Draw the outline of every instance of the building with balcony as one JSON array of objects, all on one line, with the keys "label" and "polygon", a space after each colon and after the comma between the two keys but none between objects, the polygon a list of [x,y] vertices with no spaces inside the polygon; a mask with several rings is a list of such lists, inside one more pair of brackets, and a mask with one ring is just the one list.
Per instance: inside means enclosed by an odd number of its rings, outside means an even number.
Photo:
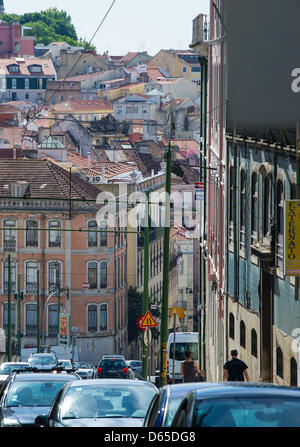
[{"label": "building with balcony", "polygon": [[[0,219],[1,223],[0,252],[0,327],[8,331],[8,285],[9,271],[8,256],[10,256],[10,267],[12,339],[14,340],[17,326],[17,310],[13,295],[16,291],[18,277],[20,273],[20,286],[25,295],[21,305],[21,314],[22,346],[36,344],[37,326],[37,292],[39,291],[41,310],[40,320],[42,333],[46,335],[46,344],[55,345],[57,341],[57,302],[57,288],[61,290],[61,305],[60,312],[70,314],[70,327],[77,327],[77,337],[92,338],[103,340],[99,345],[117,354],[126,352],[127,305],[126,270],[126,236],[118,236],[113,232],[105,232],[110,228],[104,219],[98,227],[97,214],[101,206],[94,203],[99,193],[99,189],[47,160],[34,160],[17,159],[13,160],[0,160]],[[54,290],[55,294],[45,307],[49,295]],[[41,320],[42,313],[45,308],[45,321]],[[93,202],[80,201],[83,197]],[[97,360],[101,352],[96,352]],[[39,270],[39,283],[37,275]]]}]

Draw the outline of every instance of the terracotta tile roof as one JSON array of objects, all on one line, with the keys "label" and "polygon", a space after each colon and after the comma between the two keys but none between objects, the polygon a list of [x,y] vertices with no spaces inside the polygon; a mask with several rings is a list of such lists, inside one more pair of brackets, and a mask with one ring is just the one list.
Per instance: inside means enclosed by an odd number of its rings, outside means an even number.
[{"label": "terracotta tile roof", "polygon": [[179,170],[177,171],[183,173],[183,177],[181,177],[183,183],[188,184],[192,184],[196,182],[199,182],[199,168],[197,171],[197,169],[193,167],[188,165],[186,161],[182,161],[176,160],[178,161],[173,161],[172,165]]},{"label": "terracotta tile roof", "polygon": [[109,101],[99,99],[99,100],[89,100],[72,101],[62,102],[55,105],[51,108],[56,112],[71,113],[75,111],[84,113],[85,112],[97,112],[105,110],[108,114],[113,112],[113,104]]},{"label": "terracotta tile roof", "polygon": [[187,157],[191,154],[196,154],[199,158],[200,154],[200,145],[196,140],[190,139],[174,139],[170,141],[171,146],[178,146],[181,154]]},{"label": "terracotta tile roof", "polygon": [[[0,196],[5,196],[10,195],[9,183],[15,181],[25,181],[29,182],[30,193],[30,197],[57,198],[68,198],[70,191],[70,174],[64,169],[46,159],[33,160],[25,159],[7,160],[9,159],[0,159]],[[81,179],[72,173],[71,178],[71,198],[78,198],[95,199],[99,193],[99,189]]]},{"label": "terracotta tile roof", "polygon": [[88,79],[91,79],[95,77],[100,77],[98,76],[104,72],[100,71],[99,72],[89,73],[87,74],[74,76],[66,78],[65,81],[69,82],[80,81],[84,81]]},{"label": "terracotta tile roof", "polygon": [[73,166],[78,168],[83,171],[87,171],[86,170],[95,172],[95,176],[96,175],[102,174],[102,167],[104,164],[105,170],[105,177],[112,177],[124,173],[132,171],[138,167],[135,165],[130,165],[122,163],[107,161],[96,161],[90,160],[90,168],[89,163],[87,158],[67,151],[67,161],[73,165]]},{"label": "terracotta tile roof", "polygon": [[128,52],[126,55],[116,61],[116,65],[120,65],[128,63],[130,61],[140,53],[138,52]]},{"label": "terracotta tile roof", "polygon": [[156,81],[158,77],[159,78],[165,78],[164,74],[162,73],[158,67],[153,67],[149,66],[149,68],[147,65],[147,74],[150,79]]},{"label": "terracotta tile roof", "polygon": [[[56,72],[51,59],[43,59],[32,57],[24,59],[16,57],[11,57],[13,58],[8,58],[0,59],[0,69],[3,70],[5,75],[13,77],[17,75],[22,75],[31,77],[34,76],[46,75],[51,76],[56,76]],[[42,65],[42,73],[33,72],[33,73],[28,70],[30,65]],[[17,64],[20,68],[18,73],[10,73],[7,67],[12,64]],[[19,61],[22,60],[22,62]]]}]

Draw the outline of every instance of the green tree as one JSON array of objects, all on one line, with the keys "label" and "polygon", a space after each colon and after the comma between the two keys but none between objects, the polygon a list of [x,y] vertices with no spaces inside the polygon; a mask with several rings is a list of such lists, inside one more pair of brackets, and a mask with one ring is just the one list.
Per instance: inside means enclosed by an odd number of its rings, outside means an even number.
[{"label": "green tree", "polygon": [[65,42],[73,46],[83,46],[87,50],[91,50],[96,51],[96,47],[94,45],[90,45],[84,38],[78,37],[76,30],[72,22],[71,16],[66,13],[68,12],[54,8],[50,8],[44,11],[27,13],[22,15],[10,14],[4,14],[0,16],[1,20],[6,23],[10,24],[14,22],[19,22],[21,25],[33,28],[31,34],[36,37],[36,43],[42,43],[46,45],[52,42]]},{"label": "green tree", "polygon": [[142,301],[143,297],[141,292],[138,291],[136,287],[129,286],[128,291],[128,342],[130,343],[138,337],[140,330],[137,325],[137,320],[142,314]]}]

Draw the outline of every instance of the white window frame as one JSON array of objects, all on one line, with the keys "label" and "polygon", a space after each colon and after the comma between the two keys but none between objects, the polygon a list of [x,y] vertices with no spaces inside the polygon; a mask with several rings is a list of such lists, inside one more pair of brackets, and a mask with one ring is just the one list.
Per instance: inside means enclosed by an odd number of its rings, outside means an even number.
[{"label": "white window frame", "polygon": [[[106,332],[108,331],[109,323],[109,306],[107,302],[101,302],[103,303],[99,303],[99,332]],[[106,330],[101,330],[101,306],[104,305],[106,306]]]},{"label": "white window frame", "polygon": [[96,287],[90,288],[88,289],[91,290],[95,290],[99,289],[99,263],[95,260],[90,260],[86,262],[86,281],[89,285],[89,264],[93,263],[96,264],[97,269],[96,274]]},{"label": "white window frame", "polygon": [[[32,295],[36,294],[36,290],[30,291],[28,291],[27,286],[27,264],[30,262],[35,262],[37,266],[37,270],[40,270],[40,264],[39,260],[35,259],[26,259],[28,260],[24,260],[24,276],[25,288],[24,286],[25,291],[24,293],[28,295]],[[33,282],[32,284],[37,284],[37,282]]]},{"label": "white window frame", "polygon": [[60,230],[62,230],[63,227],[62,222],[60,219],[49,219],[47,222],[47,230],[48,228],[47,234],[48,232],[47,239],[47,247],[51,249],[55,249],[62,248],[63,242],[62,232],[60,231],[60,245],[54,246],[50,246],[50,226],[51,222],[58,222],[60,225]]},{"label": "white window frame", "polygon": [[34,217],[32,218],[27,218],[24,223],[25,223],[24,238],[24,248],[39,248],[40,246],[40,233],[37,228],[37,232],[38,238],[37,237],[38,243],[38,245],[36,246],[27,245],[27,239],[26,235],[27,231],[27,222],[32,221],[36,221],[38,224],[38,229],[40,225],[40,221]]},{"label": "white window frame", "polygon": [[49,294],[50,292],[50,264],[55,262],[60,264],[60,288],[62,288],[63,282],[63,263],[61,260],[53,259],[52,259],[47,261],[47,289]]}]

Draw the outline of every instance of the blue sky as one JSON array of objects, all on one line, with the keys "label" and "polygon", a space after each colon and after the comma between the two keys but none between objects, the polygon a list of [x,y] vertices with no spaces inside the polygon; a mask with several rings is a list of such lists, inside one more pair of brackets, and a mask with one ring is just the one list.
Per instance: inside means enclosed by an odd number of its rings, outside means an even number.
[{"label": "blue sky", "polygon": [[[171,48],[182,49],[188,48],[192,38],[192,20],[200,13],[207,14],[209,9],[209,0],[117,0],[94,40],[98,52],[102,53],[108,49],[110,55],[121,55],[131,51],[148,51],[149,55],[154,55],[162,48],[167,49]],[[55,7],[66,10],[71,17],[79,36],[89,41],[92,37],[111,4],[113,0],[85,0],[80,2],[76,0],[28,0],[24,1],[16,0],[4,0],[5,7],[7,13],[24,14],[22,13],[44,10],[50,7]]]}]

